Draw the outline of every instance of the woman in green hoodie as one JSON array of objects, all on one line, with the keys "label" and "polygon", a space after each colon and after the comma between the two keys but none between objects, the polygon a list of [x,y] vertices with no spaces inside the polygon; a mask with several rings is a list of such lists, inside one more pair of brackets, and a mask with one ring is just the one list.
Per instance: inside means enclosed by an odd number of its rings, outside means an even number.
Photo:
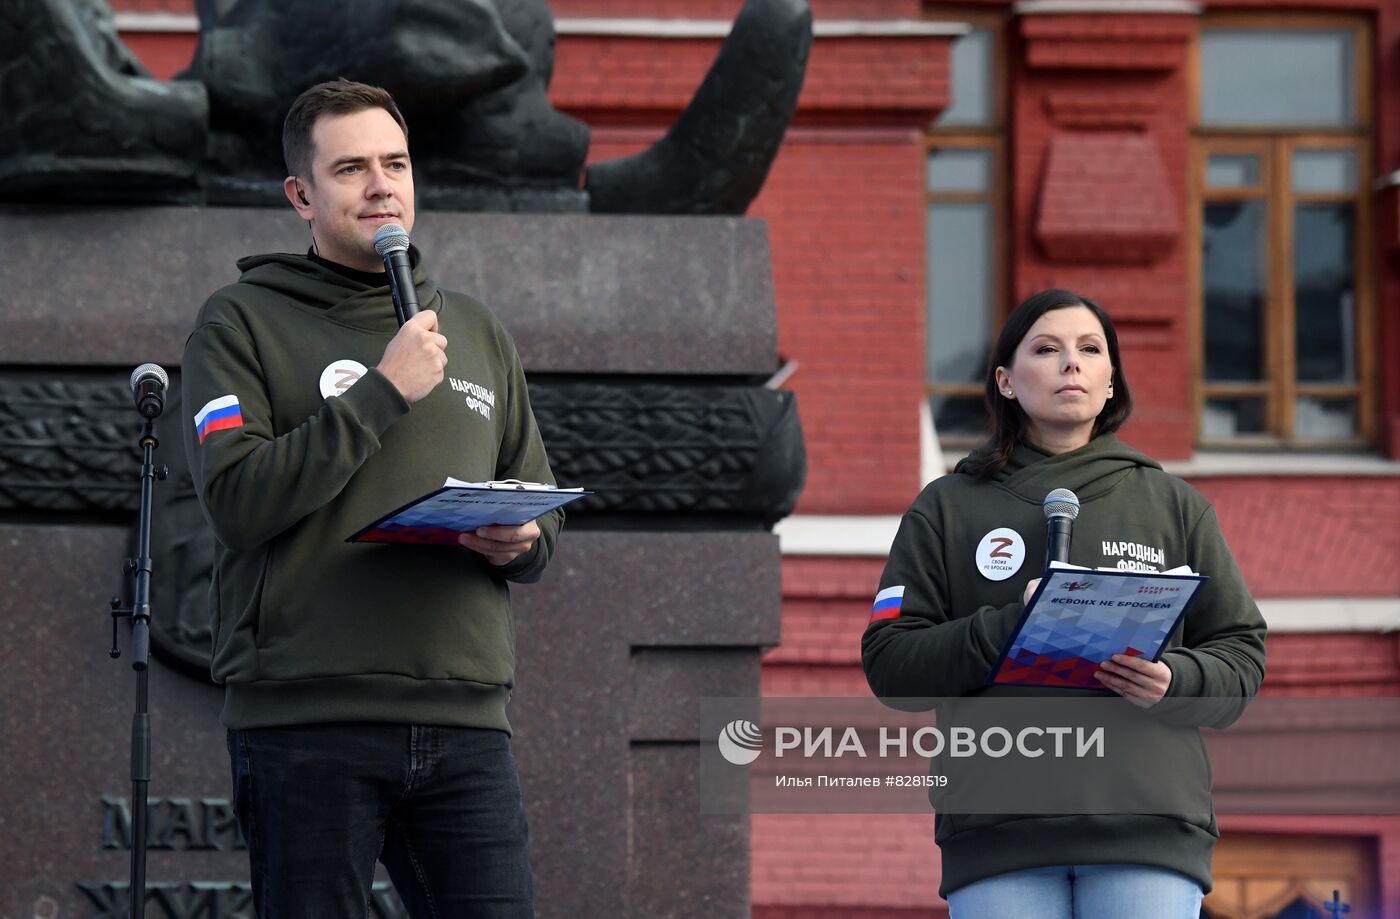
[{"label": "woman in green hoodie", "polygon": [[[923,490],[901,521],[862,643],[863,666],[874,694],[898,708],[929,707],[902,700],[981,696],[1118,694],[1144,709],[1166,698],[1238,699],[1224,717],[1202,722],[1224,727],[1256,692],[1264,673],[1264,624],[1220,532],[1213,508],[1197,491],[1115,437],[1133,407],[1113,324],[1100,306],[1065,290],[1048,290],[1029,297],[1009,316],[990,359],[984,392],[993,426],[989,442]],[[1034,916],[1038,919],[1183,919],[1196,916],[1210,884],[1210,859],[1218,832],[1213,815],[1093,814],[1046,816],[939,812],[935,830],[943,864],[941,894],[948,899],[953,919]],[[1095,673],[1103,691],[987,686],[986,681],[1036,585],[1046,541],[1042,501],[1053,488],[1070,488],[1081,502],[1070,560],[1079,566],[1162,571],[1184,565],[1209,577],[1157,662],[1116,654]],[[1198,768],[1176,778],[1208,797],[1210,775],[1202,756]]]}]

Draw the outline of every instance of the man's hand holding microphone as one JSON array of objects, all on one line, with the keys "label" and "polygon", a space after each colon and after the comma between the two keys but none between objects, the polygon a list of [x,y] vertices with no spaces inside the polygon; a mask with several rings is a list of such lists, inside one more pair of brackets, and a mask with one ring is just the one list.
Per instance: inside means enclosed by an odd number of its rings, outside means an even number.
[{"label": "man's hand holding microphone", "polygon": [[447,339],[438,332],[438,318],[435,311],[423,310],[407,321],[387,346],[377,368],[399,391],[411,405],[425,397],[442,382],[447,361]]},{"label": "man's hand holding microphone", "polygon": [[[411,405],[425,397],[443,381],[447,362],[447,338],[440,334],[437,313],[431,310],[422,310],[406,321],[386,348],[377,369],[393,384]],[[519,526],[487,526],[459,536],[459,544],[484,556],[493,565],[500,568],[531,549],[540,535],[538,523],[531,521]]]}]

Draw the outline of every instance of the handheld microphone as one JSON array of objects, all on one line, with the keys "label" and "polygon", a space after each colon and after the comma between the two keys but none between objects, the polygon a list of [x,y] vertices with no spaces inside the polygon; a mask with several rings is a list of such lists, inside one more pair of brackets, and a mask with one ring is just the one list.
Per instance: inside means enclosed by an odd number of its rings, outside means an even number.
[{"label": "handheld microphone", "polygon": [[147,419],[154,420],[162,413],[164,393],[169,382],[167,373],[158,365],[153,363],[146,363],[137,367],[131,375],[129,382],[138,412]]},{"label": "handheld microphone", "polygon": [[374,246],[384,263],[398,320],[400,327],[419,312],[419,304],[413,282],[409,254],[409,235],[403,227],[397,224],[385,224],[375,233]]},{"label": "handheld microphone", "polygon": [[1059,488],[1049,492],[1043,502],[1043,508],[1047,521],[1047,540],[1046,563],[1054,561],[1069,562],[1072,523],[1078,516],[1080,509],[1080,501],[1070,489]]}]

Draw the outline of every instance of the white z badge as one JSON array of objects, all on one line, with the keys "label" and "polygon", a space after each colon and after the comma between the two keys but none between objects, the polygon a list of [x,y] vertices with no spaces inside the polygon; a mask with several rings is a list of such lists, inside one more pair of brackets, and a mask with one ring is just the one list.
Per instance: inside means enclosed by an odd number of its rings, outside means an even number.
[{"label": "white z badge", "polygon": [[1025,560],[1025,541],[1014,529],[1003,527],[992,530],[979,541],[976,551],[976,563],[983,576],[994,581],[1003,581],[1017,573]]},{"label": "white z badge", "polygon": [[322,396],[327,399],[341,395],[358,381],[368,370],[364,365],[350,359],[342,359],[329,364],[320,376],[319,386]]}]

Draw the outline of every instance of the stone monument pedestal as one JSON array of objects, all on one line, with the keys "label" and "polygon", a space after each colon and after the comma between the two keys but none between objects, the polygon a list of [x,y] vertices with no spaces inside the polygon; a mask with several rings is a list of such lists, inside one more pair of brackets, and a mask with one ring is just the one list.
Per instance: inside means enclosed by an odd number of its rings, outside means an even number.
[{"label": "stone monument pedestal", "polygon": [[[543,582],[511,588],[517,623],[517,686],[510,712],[529,818],[539,914],[543,919],[748,916],[748,818],[706,815],[696,787],[701,757],[718,755],[713,738],[700,736],[701,698],[759,695],[760,651],[778,642],[780,583],[777,539],[763,525],[792,505],[803,472],[790,397],[757,385],[778,366],[765,228],[758,221],[724,218],[535,217],[425,214],[414,236],[442,285],[474,293],[494,308],[516,338],[534,389],[558,395],[581,383],[626,393],[633,386],[678,390],[715,385],[755,390],[745,407],[775,400],[788,451],[772,452],[766,439],[724,454],[736,412],[719,422],[692,411],[685,422],[712,439],[716,457],[658,484],[647,478],[697,452],[691,438],[644,431],[614,409],[598,438],[637,434],[615,473],[634,477],[593,508],[572,513]],[[125,916],[130,838],[129,735],[136,679],[127,658],[110,661],[107,598],[127,591],[119,562],[131,549],[139,457],[134,440],[141,424],[123,384],[131,366],[153,360],[174,371],[196,310],[210,290],[235,278],[234,259],[258,251],[301,251],[305,232],[288,212],[183,208],[33,208],[0,215],[0,231],[17,242],[0,255],[0,432],[0,547],[7,612],[0,725],[0,919]],[[246,860],[232,812],[219,689],[167,656],[153,655],[150,683],[153,740],[148,916],[252,919]],[[154,546],[153,618],[196,647],[202,565],[198,532]],[[166,434],[155,458],[175,471],[156,496],[189,502],[181,442]],[[750,494],[720,494],[725,461],[771,492],[774,483],[789,491],[758,510]],[[609,444],[572,442],[558,451],[569,469],[585,469]],[[374,916],[401,915],[395,895],[383,884],[373,897]],[[44,252],[71,252],[59,272],[39,257]],[[552,457],[551,419],[537,409]]]}]

